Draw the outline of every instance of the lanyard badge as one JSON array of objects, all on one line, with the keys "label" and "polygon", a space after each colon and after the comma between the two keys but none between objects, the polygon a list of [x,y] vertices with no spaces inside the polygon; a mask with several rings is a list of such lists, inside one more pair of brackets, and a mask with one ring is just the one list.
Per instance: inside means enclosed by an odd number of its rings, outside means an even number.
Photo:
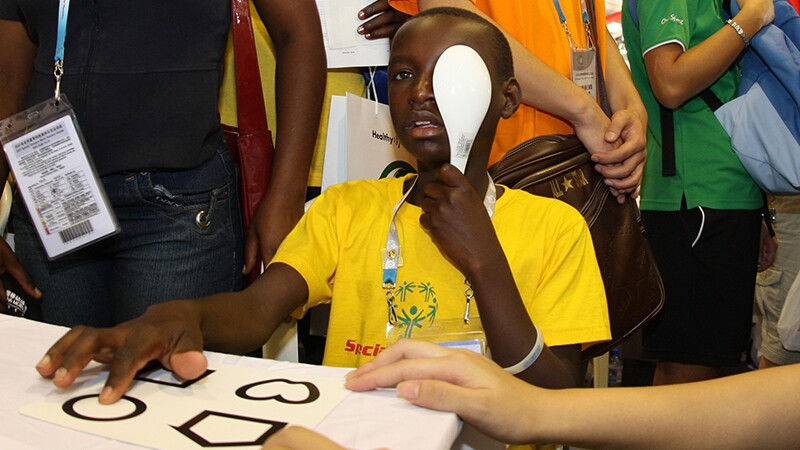
[{"label": "lanyard badge", "polygon": [[66,96],[60,90],[64,67],[63,60],[69,0],[60,0],[54,75],[56,83],[54,97],[16,114],[0,122],[0,140],[22,197],[48,257],[52,260],[118,232],[119,227],[86,148],[85,141],[74,112]]},{"label": "lanyard badge", "polygon": [[582,8],[582,19],[587,41],[587,46],[580,46],[576,45],[568,26],[566,17],[561,8],[559,0],[553,0],[562,26],[566,34],[570,47],[570,60],[571,68],[570,72],[572,81],[591,95],[596,101],[598,98],[597,49],[592,40],[589,16],[585,4],[585,0],[581,0]]}]

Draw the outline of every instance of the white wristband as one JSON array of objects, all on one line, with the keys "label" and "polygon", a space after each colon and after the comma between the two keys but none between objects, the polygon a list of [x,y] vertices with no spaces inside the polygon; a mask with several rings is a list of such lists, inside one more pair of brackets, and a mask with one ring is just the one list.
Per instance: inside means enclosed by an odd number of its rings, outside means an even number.
[{"label": "white wristband", "polygon": [[750,39],[738,23],[730,19],[729,18],[727,21],[726,19],[726,24],[727,24],[733,28],[742,39],[744,43],[744,45],[746,48],[749,44]]},{"label": "white wristband", "polygon": [[507,372],[513,375],[519,374],[531,366],[539,357],[544,347],[544,342],[542,334],[534,323],[534,328],[537,334],[536,340],[530,352],[521,361],[514,365],[503,369]]}]

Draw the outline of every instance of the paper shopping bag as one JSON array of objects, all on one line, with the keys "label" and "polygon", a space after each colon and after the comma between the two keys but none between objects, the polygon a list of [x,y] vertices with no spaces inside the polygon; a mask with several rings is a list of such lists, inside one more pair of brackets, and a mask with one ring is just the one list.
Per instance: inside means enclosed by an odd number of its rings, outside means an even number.
[{"label": "paper shopping bag", "polygon": [[359,179],[373,179],[389,177],[399,177],[416,172],[416,162],[400,144],[392,124],[388,106],[353,94],[348,93],[345,97],[339,96],[332,97],[329,119],[329,124],[323,172],[323,190],[332,184]]}]

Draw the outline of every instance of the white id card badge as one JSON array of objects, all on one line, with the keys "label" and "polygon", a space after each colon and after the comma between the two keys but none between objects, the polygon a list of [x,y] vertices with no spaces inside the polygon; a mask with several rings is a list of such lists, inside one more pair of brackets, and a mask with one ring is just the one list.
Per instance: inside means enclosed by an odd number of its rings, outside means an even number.
[{"label": "white id card badge", "polygon": [[571,48],[571,75],[573,82],[590,94],[596,101],[598,97],[598,85],[596,55],[597,55],[596,48],[578,47]]},{"label": "white id card badge", "polygon": [[63,93],[58,102],[53,98],[14,115],[0,122],[0,140],[29,214],[49,259],[54,259],[117,233],[120,229],[88,153],[73,110]]},{"label": "white id card badge", "polygon": [[451,319],[437,320],[433,325],[417,327],[413,324],[400,323],[387,326],[387,346],[392,344],[403,338],[408,338],[432,342],[446,347],[467,349],[487,356],[488,347],[485,334],[479,317],[473,317],[465,324],[463,319]]}]

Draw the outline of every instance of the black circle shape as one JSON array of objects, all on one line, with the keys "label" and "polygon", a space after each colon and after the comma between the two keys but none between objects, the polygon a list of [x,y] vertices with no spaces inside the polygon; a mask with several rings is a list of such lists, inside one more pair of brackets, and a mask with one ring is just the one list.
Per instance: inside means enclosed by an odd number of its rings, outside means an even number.
[{"label": "black circle shape", "polygon": [[[320,391],[313,383],[302,381],[294,381],[286,379],[271,379],[262,381],[251,383],[241,387],[235,391],[237,396],[244,399],[260,401],[265,400],[274,400],[281,403],[292,404],[307,404],[316,401],[320,396]],[[267,397],[253,397],[246,392],[252,388],[275,382],[283,382],[289,384],[298,384],[303,385],[308,389],[309,393],[306,399],[295,401],[286,399],[281,394]]]},{"label": "black circle shape", "polygon": [[86,416],[77,412],[75,409],[75,404],[82,400],[93,397],[98,397],[100,394],[89,394],[72,398],[63,404],[62,409],[67,415],[77,418],[90,421],[100,421],[104,422],[124,420],[135,417],[144,413],[147,408],[144,402],[133,397],[124,396],[120,399],[125,399],[133,404],[135,408],[133,412],[124,416],[113,418],[97,418]]}]

